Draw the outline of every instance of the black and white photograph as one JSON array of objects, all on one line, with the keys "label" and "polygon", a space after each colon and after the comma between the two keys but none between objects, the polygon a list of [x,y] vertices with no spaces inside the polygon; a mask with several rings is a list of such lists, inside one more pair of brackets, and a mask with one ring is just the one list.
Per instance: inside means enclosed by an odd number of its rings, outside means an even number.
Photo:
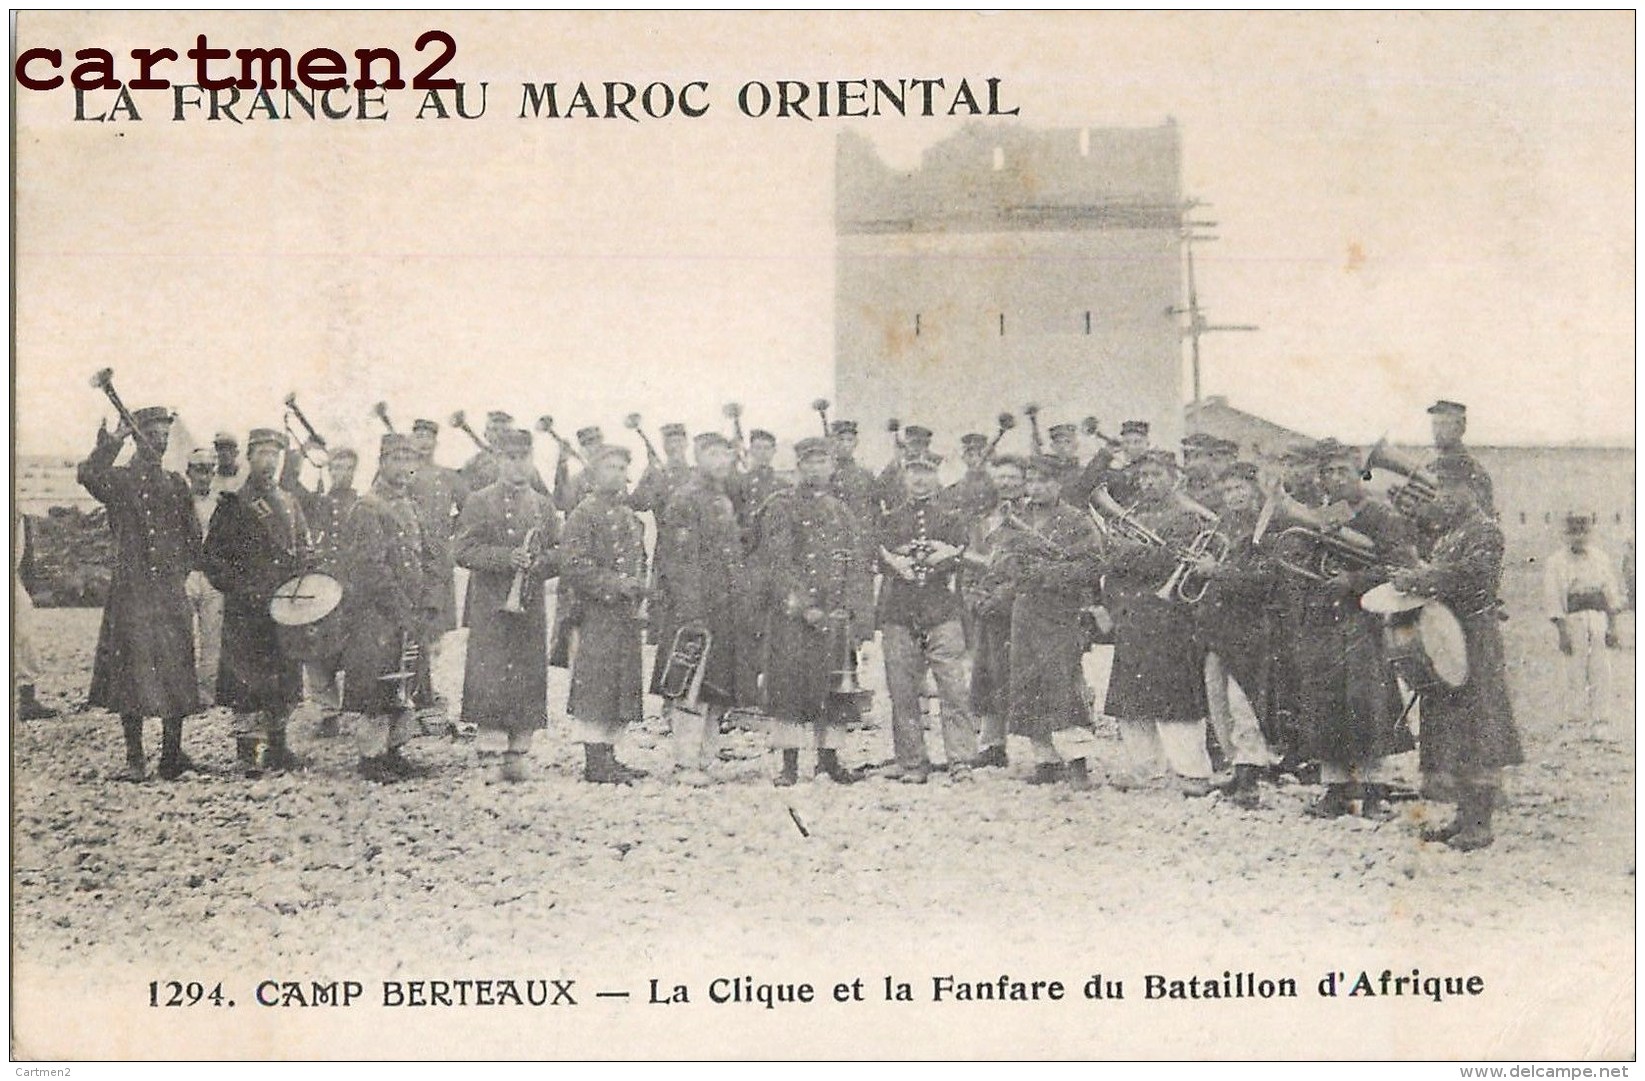
[{"label": "black and white photograph", "polygon": [[10,1055],[17,1062],[371,1060],[1001,1060],[1631,1064],[1636,1053],[1635,16],[1634,12],[28,12],[12,17]]}]

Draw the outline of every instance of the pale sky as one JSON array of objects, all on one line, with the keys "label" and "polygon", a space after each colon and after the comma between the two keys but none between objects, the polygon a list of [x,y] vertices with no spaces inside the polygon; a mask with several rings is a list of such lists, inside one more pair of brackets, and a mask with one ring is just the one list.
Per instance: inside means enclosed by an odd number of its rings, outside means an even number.
[{"label": "pale sky", "polygon": [[[833,142],[846,127],[864,133],[900,168],[959,124],[947,119],[753,120],[736,113],[736,88],[747,80],[999,76],[1015,123],[1040,127],[1181,124],[1186,192],[1206,202],[1220,239],[1199,251],[1200,293],[1212,321],[1259,324],[1261,331],[1206,338],[1204,390],[1283,424],[1352,441],[1425,438],[1425,406],[1437,396],[1467,401],[1475,443],[1633,442],[1634,183],[1632,14],[745,15],[23,13],[16,47],[187,46],[200,31],[231,47],[398,46],[406,56],[420,31],[439,25],[459,42],[449,75],[490,88],[480,120],[415,120],[420,92],[389,92],[389,121],[173,122],[168,93],[137,94],[141,123],[75,123],[72,91],[18,92],[16,140],[16,432],[19,451],[83,454],[107,402],[86,381],[108,365],[128,405],[174,404],[196,436],[277,422],[288,389],[328,436],[374,441],[370,403],[386,398],[396,422],[505,405],[524,422],[548,411],[565,434],[588,422],[618,433],[624,413],[640,411],[651,434],[666,420],[722,428],[721,404],[740,400],[748,425],[810,435],[833,375]],[[518,119],[521,82],[709,81],[709,116],[659,121]],[[467,439],[447,432],[441,458],[461,460]]]}]

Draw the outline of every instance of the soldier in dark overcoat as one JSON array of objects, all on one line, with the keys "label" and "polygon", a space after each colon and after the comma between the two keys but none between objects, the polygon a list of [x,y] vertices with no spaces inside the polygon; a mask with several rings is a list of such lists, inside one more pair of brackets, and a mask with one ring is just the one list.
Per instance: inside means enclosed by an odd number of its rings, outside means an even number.
[{"label": "soldier in dark overcoat", "polygon": [[[360,495],[354,486],[359,454],[349,446],[333,446],[326,449],[326,468],[331,482],[329,490],[309,490],[300,483],[302,451],[289,450],[280,485],[292,493],[303,510],[313,548],[313,569],[333,577],[347,593],[344,554],[347,520]],[[316,734],[326,738],[338,736],[342,703],[340,679],[343,669],[343,613],[340,607],[302,631],[300,648],[305,696],[321,711]]]},{"label": "soldier in dark overcoat", "polygon": [[1228,791],[1235,804],[1249,809],[1260,805],[1259,776],[1279,760],[1269,746],[1264,727],[1268,713],[1272,622],[1269,608],[1278,573],[1254,539],[1260,501],[1256,466],[1239,462],[1228,470],[1220,483],[1223,513],[1216,527],[1226,556],[1218,562],[1206,557],[1195,570],[1205,588],[1202,600],[1193,607],[1197,635],[1204,654],[1207,706],[1212,733],[1234,768],[1234,780]]},{"label": "soldier in dark overcoat", "polygon": [[[756,703],[758,665],[747,648],[752,644],[743,631],[754,619],[750,577],[746,574],[741,532],[726,488],[736,449],[720,432],[700,433],[695,443],[697,465],[690,478],[673,494],[659,520],[656,545],[656,585],[651,602],[667,611],[667,621],[659,625],[651,692],[664,696],[664,712],[673,735],[677,778],[699,786],[709,781],[704,769],[715,760],[721,719],[729,708]],[[688,688],[663,686],[678,630],[709,633],[710,645],[694,696],[678,693]]]},{"label": "soldier in dark overcoat", "polygon": [[133,414],[138,442],[131,463],[120,468],[114,465],[124,440],[135,433],[122,422],[113,435],[100,427],[95,449],[77,469],[77,481],[106,508],[117,551],[97,642],[88,705],[113,711],[121,716],[127,754],[122,778],[139,782],[147,775],[142,727],[145,716],[162,718],[161,776],[172,780],[194,765],[182,751],[183,718],[200,708],[194,657],[192,615],[186,593],[186,578],[201,563],[201,530],[185,479],[161,466],[174,416],[170,410],[151,406]]},{"label": "soldier in dark overcoat", "polygon": [[1495,516],[1494,487],[1489,474],[1463,443],[1467,419],[1466,406],[1462,403],[1440,399],[1429,408],[1435,456],[1427,466],[1430,473],[1445,472],[1449,475],[1464,478],[1474,492],[1480,510],[1487,518]]},{"label": "soldier in dark overcoat", "polygon": [[667,507],[672,496],[689,481],[692,475],[692,465],[686,454],[690,443],[685,425],[680,423],[668,423],[659,428],[665,457],[650,459],[644,472],[631,493],[630,504],[634,510],[660,517]]},{"label": "soldier in dark overcoat", "polygon": [[559,519],[550,499],[530,487],[532,433],[512,428],[496,435],[500,469],[498,482],[469,496],[460,515],[454,543],[455,562],[470,571],[468,583],[468,637],[462,700],[462,721],[478,726],[477,751],[483,756],[502,754],[500,778],[512,782],[525,779],[524,761],[534,732],[547,725],[547,621],[544,582],[559,572]]},{"label": "soldier in dark overcoat", "polygon": [[1102,542],[1090,517],[1060,502],[1059,492],[1066,473],[1065,465],[1045,454],[1029,458],[1025,474],[1026,498],[1012,529],[1001,536],[1002,558],[1011,581],[1011,610],[1009,723],[1011,732],[1029,738],[1037,765],[1031,783],[1042,784],[1064,780],[1078,788],[1089,787],[1087,760],[1092,750],[1093,719],[1085,697],[1081,658],[1088,642],[1079,615],[1096,597],[1102,569]]},{"label": "soldier in dark overcoat", "polygon": [[[1175,460],[1167,450],[1149,451],[1135,466],[1138,500],[1125,517],[1142,528],[1134,535],[1123,522],[1115,523],[1103,591],[1104,601],[1114,620],[1115,647],[1105,711],[1119,721],[1122,742],[1131,761],[1134,775],[1119,782],[1158,776],[1163,766],[1176,776],[1181,790],[1187,795],[1207,795],[1212,768],[1206,746],[1204,668],[1189,607],[1173,595],[1163,599],[1157,594],[1179,564],[1178,554],[1192,543],[1204,523],[1179,503],[1174,494]],[[1160,540],[1163,545],[1139,539],[1144,530]]]},{"label": "soldier in dark overcoat", "polygon": [[1024,492],[1026,462],[1015,456],[1000,456],[990,465],[990,474],[1000,501],[990,513],[972,524],[964,558],[966,565],[961,588],[970,617],[972,666],[969,705],[979,724],[979,755],[974,762],[983,767],[1005,767],[1008,763],[1006,743],[1010,685],[1010,637],[1014,584],[1009,565],[1003,558],[1007,549],[1001,542],[1012,529],[1013,513]]},{"label": "soldier in dark overcoat", "polygon": [[[850,420],[835,420],[830,426],[832,450],[835,458],[830,490],[833,495],[845,504],[859,522],[859,534],[865,543],[871,540],[880,510],[875,475],[854,459],[859,436],[857,422]],[[872,545],[867,543],[864,551],[871,551]]]},{"label": "soldier in dark overcoat", "polygon": [[751,552],[757,545],[756,526],[759,514],[772,494],[790,485],[772,466],[776,448],[776,437],[769,431],[756,428],[749,432],[749,465],[746,471],[736,473],[728,480],[728,488],[743,535],[745,552]]},{"label": "soldier in dark overcoat", "polygon": [[[411,485],[412,496],[418,508],[420,527],[432,561],[424,584],[429,598],[424,606],[431,611],[431,623],[427,630],[427,668],[431,674],[438,666],[446,636],[458,627],[453,540],[457,518],[472,489],[462,472],[437,464],[434,459],[440,425],[431,419],[419,418],[413,422],[411,437],[420,457]],[[433,707],[441,703],[430,682],[417,688],[417,702],[420,707]],[[500,459],[502,452],[494,446],[494,457]],[[499,428],[498,436],[512,428]]]},{"label": "soldier in dark overcoat", "polygon": [[761,523],[762,545],[757,554],[768,574],[765,617],[767,628],[764,698],[772,747],[781,751],[782,765],[776,783],[783,786],[796,784],[800,748],[810,745],[817,749],[816,771],[837,779],[851,776],[838,761],[837,746],[847,723],[857,720],[859,700],[851,695],[834,693],[836,677],[856,670],[855,648],[872,634],[873,596],[871,568],[863,547],[862,520],[828,489],[835,462],[828,442],[810,437],[795,445],[800,480],[796,488],[777,493],[768,504]]},{"label": "soldier in dark overcoat", "polygon": [[1423,692],[1420,761],[1426,790],[1447,789],[1456,792],[1457,814],[1449,825],[1424,831],[1424,840],[1440,841],[1465,852],[1493,843],[1492,817],[1504,767],[1523,763],[1523,752],[1507,687],[1499,595],[1504,545],[1502,531],[1480,506],[1477,480],[1465,464],[1438,468],[1439,493],[1427,511],[1438,539],[1428,559],[1414,569],[1395,572],[1392,581],[1403,591],[1441,600],[1463,624],[1469,678],[1461,688],[1439,687]]},{"label": "soldier in dark overcoat", "polygon": [[287,443],[286,434],[271,428],[252,429],[246,443],[248,470],[240,489],[222,494],[206,535],[204,568],[213,586],[223,594],[223,628],[216,702],[233,710],[237,761],[251,776],[265,769],[286,770],[301,765],[287,745],[287,720],[302,696],[301,659],[287,651],[268,608],[275,590],[308,568],[311,555],[307,521],[298,500],[275,483]]},{"label": "soldier in dark overcoat", "polygon": [[617,761],[614,747],[625,728],[643,718],[642,647],[648,572],[643,523],[628,504],[627,473],[631,453],[621,446],[605,445],[593,452],[583,475],[590,478],[589,492],[568,517],[561,541],[561,582],[570,588],[576,604],[565,613],[571,671],[568,707],[575,741],[584,744],[586,782],[626,785],[646,774]]},{"label": "soldier in dark overcoat", "polygon": [[945,504],[960,516],[967,526],[988,514],[998,506],[999,498],[988,467],[988,438],[980,433],[968,433],[961,438],[962,456],[966,471],[962,478],[946,488],[942,497]]},{"label": "soldier in dark overcoat", "polygon": [[356,729],[361,775],[378,782],[391,782],[425,772],[423,767],[405,758],[400,748],[419,732],[413,716],[413,694],[427,666],[421,648],[431,614],[426,607],[429,553],[424,544],[410,484],[420,457],[408,436],[389,433],[381,439],[378,475],[369,492],[361,496],[348,520],[344,562],[347,584],[345,598],[344,709],[363,715]]},{"label": "soldier in dark overcoat", "polygon": [[1373,817],[1385,809],[1386,786],[1381,776],[1382,758],[1409,750],[1414,745],[1408,729],[1402,726],[1399,689],[1384,650],[1381,618],[1360,608],[1363,594],[1387,580],[1386,565],[1411,564],[1416,558],[1409,521],[1387,504],[1370,496],[1363,488],[1358,455],[1352,448],[1326,440],[1319,448],[1321,489],[1328,502],[1322,512],[1330,521],[1373,542],[1381,566],[1345,569],[1324,582],[1307,582],[1301,590],[1295,642],[1301,728],[1320,767],[1326,793],[1309,810],[1315,817],[1332,817],[1351,812],[1353,799],[1361,799],[1361,813]]}]

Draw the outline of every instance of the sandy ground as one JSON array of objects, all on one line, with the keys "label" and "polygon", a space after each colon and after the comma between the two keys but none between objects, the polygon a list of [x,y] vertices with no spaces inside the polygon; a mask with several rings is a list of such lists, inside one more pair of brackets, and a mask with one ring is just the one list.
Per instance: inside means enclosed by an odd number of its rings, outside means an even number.
[{"label": "sandy ground", "polygon": [[[1616,659],[1616,724],[1604,740],[1566,719],[1550,635],[1541,621],[1516,617],[1505,629],[1528,763],[1512,772],[1493,848],[1466,856],[1416,838],[1424,806],[1406,802],[1395,821],[1312,821],[1301,813],[1318,789],[1265,786],[1261,811],[1166,792],[1027,787],[1028,749],[1013,739],[1010,769],[978,771],[969,784],[809,783],[779,791],[759,738],[736,734],[709,790],[652,780],[619,790],[579,782],[580,750],[553,726],[538,745],[526,784],[494,787],[474,765],[472,744],[432,736],[413,743],[413,756],[438,768],[431,779],[380,788],[354,776],[352,741],[316,739],[309,716],[294,721],[294,744],[313,761],[306,773],[247,781],[235,776],[227,718],[217,710],[188,724],[187,749],[209,772],[177,783],[116,784],[122,752],[117,721],[97,711],[13,727],[14,1052],[18,1057],[444,1055],[1074,1055],[1084,1057],[1617,1057],[1634,1050],[1635,765],[1632,626]],[[410,1014],[381,1008],[383,980],[492,977],[577,979],[578,1013],[448,1008]],[[1096,973],[1124,980],[1124,1002],[1026,1005],[932,1003],[933,978],[1060,977],[1073,996]],[[84,699],[99,612],[54,609],[37,613],[45,700],[64,705]],[[1219,976],[1225,969],[1296,978],[1300,1002],[1147,1003],[1144,974]],[[1327,971],[1483,975],[1486,993],[1451,999],[1322,1000],[1315,987]],[[758,981],[811,981],[826,999],[834,983],[864,976],[867,1003],[774,1009],[706,1001],[711,978],[747,975]],[[263,1010],[251,998],[262,979],[360,979],[368,1005],[343,1011]],[[149,980],[221,980],[237,1007],[149,1008]],[[877,728],[854,733],[842,757],[855,764],[891,757],[885,696],[875,695]],[[657,773],[670,765],[661,725],[651,716],[620,753]],[[687,987],[691,1005],[650,1006],[651,980]],[[463,632],[447,648],[440,681],[459,691]],[[908,980],[916,1002],[899,1007],[883,1002],[882,977]],[[1109,732],[1098,764],[1118,768],[1119,744]],[[564,704],[565,672],[552,672],[552,712]],[[631,992],[631,1000],[592,999],[594,989]],[[864,669],[878,687],[877,653]]]}]

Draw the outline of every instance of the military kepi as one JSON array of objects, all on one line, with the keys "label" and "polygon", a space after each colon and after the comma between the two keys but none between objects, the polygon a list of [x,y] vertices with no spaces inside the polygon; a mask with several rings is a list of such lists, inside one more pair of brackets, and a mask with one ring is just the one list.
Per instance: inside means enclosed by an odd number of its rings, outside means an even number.
[{"label": "military kepi", "polygon": [[1466,416],[1466,406],[1458,402],[1443,399],[1437,401],[1426,410],[1430,414],[1445,414],[1461,416]]},{"label": "military kepi", "polygon": [[252,428],[248,434],[246,445],[248,451],[260,445],[275,445],[283,448],[288,444],[285,434],[278,430],[270,428]]},{"label": "military kepi", "polygon": [[151,406],[137,410],[131,417],[138,428],[157,422],[172,423],[175,419],[175,414],[169,408],[162,406]]},{"label": "military kepi", "polygon": [[796,442],[794,450],[797,462],[817,457],[826,457],[830,455],[830,450],[826,441],[819,437],[807,437]]}]

